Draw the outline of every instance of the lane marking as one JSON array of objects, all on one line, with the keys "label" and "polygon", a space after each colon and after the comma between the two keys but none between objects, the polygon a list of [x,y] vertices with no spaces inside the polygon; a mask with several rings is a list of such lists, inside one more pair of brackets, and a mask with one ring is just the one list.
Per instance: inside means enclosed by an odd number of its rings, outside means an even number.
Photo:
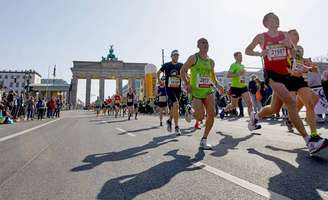
[{"label": "lane marking", "polygon": [[33,127],[29,129],[23,130],[25,131],[21,131],[17,133],[16,133],[0,138],[0,142],[4,142],[4,141],[17,137],[32,131],[38,129],[42,127],[50,124],[62,119],[63,118],[59,118],[54,120],[53,120],[37,126]]},{"label": "lane marking", "polygon": [[23,172],[25,168],[26,168],[35,160],[45,151],[49,148],[49,145],[47,145],[37,153],[28,161],[20,168],[16,171],[14,172],[2,181],[2,183],[0,183],[0,188],[1,188],[7,183],[16,177],[19,173]]},{"label": "lane marking", "polygon": [[226,180],[242,187],[246,189],[254,192],[260,195],[269,199],[276,200],[291,200],[291,199],[287,197],[274,192],[267,189],[254,184],[242,179],[229,174],[225,172],[210,166],[201,162],[197,162],[192,164],[198,167],[200,167],[205,170],[222,178]]},{"label": "lane marking", "polygon": [[135,134],[131,133],[129,133],[129,132],[125,130],[120,128],[117,128],[115,129],[123,133],[128,133],[126,134],[133,137],[137,136]]}]

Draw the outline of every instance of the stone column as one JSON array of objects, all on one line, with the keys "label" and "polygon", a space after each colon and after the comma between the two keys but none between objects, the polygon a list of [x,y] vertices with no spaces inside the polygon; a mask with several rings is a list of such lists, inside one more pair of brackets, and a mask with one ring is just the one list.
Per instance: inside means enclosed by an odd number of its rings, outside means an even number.
[{"label": "stone column", "polygon": [[117,78],[116,81],[116,90],[117,90],[119,95],[121,95],[122,91],[122,82],[121,78]]},{"label": "stone column", "polygon": [[105,87],[105,82],[104,78],[101,78],[99,81],[99,95],[101,100],[104,101],[104,93],[105,95],[104,91]]},{"label": "stone column", "polygon": [[86,80],[86,94],[85,105],[88,106],[90,105],[90,101],[91,87],[91,79],[89,76]]},{"label": "stone column", "polygon": [[77,103],[77,93],[78,83],[78,79],[77,77],[73,75],[73,77],[71,81],[71,86],[70,101],[71,107],[72,109],[76,109]]}]

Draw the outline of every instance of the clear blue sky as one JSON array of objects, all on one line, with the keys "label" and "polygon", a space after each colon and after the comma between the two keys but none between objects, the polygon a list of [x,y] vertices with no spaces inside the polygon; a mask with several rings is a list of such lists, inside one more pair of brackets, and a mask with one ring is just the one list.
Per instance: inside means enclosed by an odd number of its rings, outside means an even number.
[{"label": "clear blue sky", "polygon": [[[107,54],[110,44],[114,44],[115,52],[122,61],[129,62],[145,62],[152,63],[158,66],[161,62],[161,48],[166,49],[167,56],[172,49],[179,49],[181,62],[185,61],[187,57],[196,51],[196,40],[200,37],[207,37],[210,43],[210,50],[209,54],[216,62],[216,71],[226,70],[233,60],[232,53],[237,50],[244,51],[246,46],[256,34],[265,30],[261,23],[263,15],[270,11],[275,12],[280,18],[282,31],[294,28],[300,31],[301,43],[305,49],[305,55],[311,58],[328,54],[328,30],[327,26],[328,12],[328,0],[277,0],[273,1],[257,0],[241,0],[237,1],[223,0],[121,0],[117,1],[105,0],[58,0],[54,1],[44,0],[0,0],[0,23],[1,27],[0,42],[0,69],[19,69],[33,68],[47,78],[48,66],[57,65],[57,77],[70,81],[71,75],[72,60],[83,60],[98,61]],[[261,67],[259,58],[245,57],[244,62],[248,67]],[[169,57],[165,56],[167,62]]]}]

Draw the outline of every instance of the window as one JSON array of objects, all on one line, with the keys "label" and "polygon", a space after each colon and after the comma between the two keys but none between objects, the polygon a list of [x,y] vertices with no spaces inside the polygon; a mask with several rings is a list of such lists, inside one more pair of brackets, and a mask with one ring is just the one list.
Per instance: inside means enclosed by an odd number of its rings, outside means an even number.
[{"label": "window", "polygon": [[20,79],[20,75],[17,75],[16,78],[19,79]]},{"label": "window", "polygon": [[25,83],[23,82],[22,81],[21,87],[25,88],[23,87],[25,87]]},{"label": "window", "polygon": [[18,89],[19,85],[19,82],[16,82],[16,86]]},{"label": "window", "polygon": [[5,75],[5,79],[8,79],[8,75]]},{"label": "window", "polygon": [[2,75],[0,75],[0,79],[2,79]]},{"label": "window", "polygon": [[10,86],[12,89],[13,85],[13,82],[10,82]]},{"label": "window", "polygon": [[14,79],[14,75],[11,75],[11,79]]}]

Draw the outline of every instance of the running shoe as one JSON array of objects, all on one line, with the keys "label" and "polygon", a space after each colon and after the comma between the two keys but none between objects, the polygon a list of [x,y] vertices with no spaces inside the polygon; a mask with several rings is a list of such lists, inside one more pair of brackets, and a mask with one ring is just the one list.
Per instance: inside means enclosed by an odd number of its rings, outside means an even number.
[{"label": "running shoe", "polygon": [[167,131],[170,132],[172,132],[172,122],[169,120],[167,120],[166,123],[167,127]]},{"label": "running shoe", "polygon": [[160,122],[160,126],[163,126],[163,124],[164,123]]},{"label": "running shoe", "polygon": [[223,119],[225,115],[225,114],[224,110],[222,110],[219,115],[220,118]]},{"label": "running shoe", "polygon": [[291,120],[290,122],[287,118],[285,122],[285,123],[287,127],[289,132],[294,132],[293,128],[293,124],[291,122]]},{"label": "running shoe", "polygon": [[258,130],[256,129],[261,129],[261,125],[256,124],[258,123],[258,121],[255,116],[256,113],[254,112],[252,112],[250,118],[249,122],[248,123],[248,129],[251,131]]},{"label": "running shoe", "polygon": [[181,131],[179,127],[175,127],[175,132],[177,136],[180,136],[181,135]]},{"label": "running shoe", "polygon": [[203,139],[205,138],[201,139],[199,148],[205,150],[211,150],[212,148],[212,146],[211,145],[207,143],[207,139]]},{"label": "running shoe", "polygon": [[318,152],[322,149],[326,147],[328,143],[328,141],[326,139],[322,138],[318,135],[316,136],[311,136],[307,144],[307,145],[310,155],[314,154]]},{"label": "running shoe", "polygon": [[200,124],[199,122],[196,122],[194,126],[195,129],[201,129]]}]

